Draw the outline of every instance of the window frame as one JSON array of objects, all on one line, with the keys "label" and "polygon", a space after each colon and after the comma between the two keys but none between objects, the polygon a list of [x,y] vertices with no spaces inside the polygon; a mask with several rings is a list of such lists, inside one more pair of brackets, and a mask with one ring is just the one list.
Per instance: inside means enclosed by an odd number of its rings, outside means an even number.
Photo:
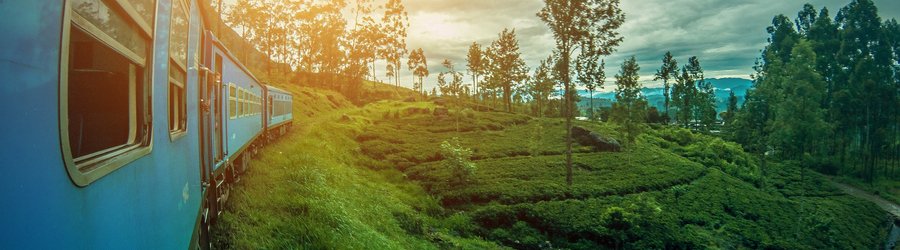
[{"label": "window frame", "polygon": [[232,120],[237,119],[237,86],[233,83],[228,83],[228,100],[229,98],[228,109],[229,119]]},{"label": "window frame", "polygon": [[[175,58],[172,49],[173,43],[174,19],[176,15],[182,15],[187,23],[187,33],[190,29],[190,9],[183,0],[172,0],[170,11],[169,35],[167,52],[169,65],[167,71],[169,88],[166,89],[171,93],[173,86],[180,89],[178,98],[180,98],[176,113],[176,119],[174,128],[167,124],[169,135],[169,139],[173,142],[185,136],[188,132],[187,123],[187,80],[188,76],[187,69],[187,64],[190,56],[188,52],[190,44],[190,38],[186,36],[185,45],[184,61],[183,65],[179,60],[179,58]],[[168,92],[167,99],[167,111],[172,109],[173,100],[171,100],[172,94]],[[182,74],[184,79],[177,79],[173,77],[171,71],[178,71]],[[176,6],[181,5],[181,13],[176,13]],[[171,122],[172,116],[167,114],[168,121]],[[128,0],[119,0],[123,2]]]},{"label": "window frame", "polygon": [[[153,95],[153,62],[155,25],[147,24],[144,18],[125,0],[98,0],[127,23],[137,26],[136,31],[146,44],[146,55],[142,57],[93,24],[72,8],[72,1],[63,2],[62,28],[59,54],[59,122],[61,155],[67,172],[73,184],[78,187],[86,187],[119,169],[150,154],[153,149]],[[75,158],[72,153],[69,130],[69,88],[71,41],[73,29],[77,29],[93,39],[102,46],[105,46],[130,62],[129,71],[133,80],[141,77],[141,84],[129,82],[129,127],[128,140],[123,144],[114,146]],[[154,22],[158,21],[159,2],[154,0],[153,4]],[[142,68],[141,75],[137,75],[138,67]],[[143,123],[138,125],[139,116]],[[141,95],[137,95],[139,86]],[[137,138],[139,132],[141,137]]]}]

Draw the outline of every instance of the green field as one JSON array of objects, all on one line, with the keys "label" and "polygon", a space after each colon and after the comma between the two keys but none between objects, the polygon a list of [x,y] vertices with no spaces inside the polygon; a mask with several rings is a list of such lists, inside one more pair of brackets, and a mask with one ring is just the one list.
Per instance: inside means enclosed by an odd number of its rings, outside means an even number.
[{"label": "green field", "polygon": [[[591,147],[575,145],[573,186],[565,185],[565,131],[561,120],[537,118],[516,114],[474,111],[472,105],[450,106],[448,115],[436,114],[441,104],[396,98],[355,106],[336,93],[303,88],[289,88],[304,101],[295,104],[294,110],[303,113],[295,119],[295,130],[279,142],[266,148],[235,192],[215,233],[217,247],[241,249],[324,248],[353,249],[480,249],[503,248],[535,249],[548,248],[590,249],[607,248],[646,249],[671,248],[867,249],[879,247],[886,237],[890,218],[873,204],[842,194],[818,175],[787,164],[770,163],[765,170],[736,144],[678,129],[662,127],[648,128],[635,142],[625,144],[622,152],[593,152]],[[456,137],[461,146],[472,149],[472,160],[477,167],[467,182],[455,182],[440,151],[440,144]],[[586,128],[623,142],[617,125],[578,123]]]}]

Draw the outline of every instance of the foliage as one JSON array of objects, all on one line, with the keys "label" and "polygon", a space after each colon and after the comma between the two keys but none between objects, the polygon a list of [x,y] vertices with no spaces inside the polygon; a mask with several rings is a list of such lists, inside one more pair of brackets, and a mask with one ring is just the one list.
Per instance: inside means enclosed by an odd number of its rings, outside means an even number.
[{"label": "foliage", "polygon": [[702,164],[707,167],[714,167],[726,173],[758,186],[762,185],[762,173],[757,164],[755,158],[751,155],[743,151],[740,145],[731,142],[727,142],[719,138],[693,133],[686,129],[670,127],[667,127],[662,129],[651,131],[652,136],[644,136],[639,139],[645,143],[656,145],[662,148],[670,150],[675,153],[691,160]]},{"label": "foliage", "polygon": [[589,42],[576,59],[576,65],[577,79],[578,83],[588,90],[590,99],[589,116],[590,120],[595,120],[593,100],[594,92],[597,88],[603,88],[604,81],[606,80],[605,71],[605,61],[600,58],[600,54],[596,52],[595,44]]},{"label": "foliage", "polygon": [[[442,96],[451,96],[460,97],[464,95],[468,90],[463,84],[462,80],[463,76],[461,72],[456,72],[453,62],[448,59],[443,59],[442,64],[448,71],[439,73],[438,78],[438,87],[440,91]],[[450,82],[444,78],[448,75],[451,77]]]},{"label": "foliage", "polygon": [[387,61],[386,76],[394,79],[396,85],[399,86],[400,71],[402,66],[401,58],[407,53],[406,43],[407,33],[409,26],[408,15],[401,0],[388,0],[384,6],[385,10],[382,19],[384,36],[378,45],[378,54]]},{"label": "foliage", "polygon": [[549,99],[555,84],[552,75],[550,65],[553,64],[552,59],[553,61],[552,55],[546,59],[541,60],[539,67],[535,68],[533,75],[528,81],[527,90],[532,99],[537,106],[534,112],[538,117],[543,117],[545,114],[545,108],[549,103]]},{"label": "foliage", "polygon": [[498,39],[492,42],[485,52],[487,84],[485,87],[491,89],[499,89],[503,94],[503,101],[507,112],[512,112],[511,108],[513,91],[517,85],[522,84],[527,77],[528,68],[519,50],[519,44],[515,30],[504,29],[499,35]]},{"label": "foliage", "polygon": [[427,62],[424,52],[421,48],[414,50],[410,53],[408,61],[408,69],[413,72],[413,75],[418,79],[414,83],[413,90],[419,92],[424,92],[423,83],[423,79],[427,77],[429,74]]},{"label": "foliage", "polygon": [[444,159],[443,163],[446,168],[450,170],[452,178],[449,180],[452,180],[454,184],[465,184],[475,173],[477,167],[476,164],[471,161],[472,149],[461,147],[458,138],[453,138],[452,143],[444,140],[441,144],[441,155]]},{"label": "foliage", "polygon": [[665,122],[669,121],[670,91],[670,85],[669,81],[678,77],[678,70],[677,61],[673,57],[670,51],[667,51],[662,60],[662,65],[654,76],[654,81],[659,80],[663,80],[663,86],[665,117],[666,118]]},{"label": "foliage", "polygon": [[646,122],[647,110],[647,103],[646,99],[640,92],[642,87],[639,81],[639,75],[640,67],[637,63],[634,56],[624,62],[620,71],[616,76],[616,101],[612,109],[611,120],[624,126],[627,136],[628,141],[633,141],[641,131],[641,123]]},{"label": "foliage", "polygon": [[487,71],[487,63],[485,56],[485,52],[477,42],[473,42],[468,51],[467,56],[467,66],[470,74],[473,78],[473,85],[474,93],[477,97],[481,90],[479,82],[479,77],[483,76]]},{"label": "foliage", "polygon": [[574,54],[578,52],[587,55],[592,53],[601,56],[610,55],[624,39],[617,31],[626,18],[619,6],[619,0],[576,1],[562,0],[544,0],[545,5],[536,15],[547,24],[556,41],[556,47],[553,52],[557,57],[554,71],[558,81],[562,82],[564,89],[564,116],[566,120],[565,130],[567,134],[566,151],[567,185],[572,185],[572,140],[571,136],[572,120],[576,96],[570,72]]},{"label": "foliage", "polygon": [[732,126],[732,137],[751,151],[762,155],[770,152],[776,160],[800,160],[806,162],[800,165],[819,165],[826,161],[831,166],[839,166],[839,172],[829,168],[827,172],[851,174],[871,182],[881,177],[896,178],[896,169],[900,168],[900,131],[896,124],[900,124],[900,98],[897,63],[900,59],[896,20],[883,22],[872,0],[853,0],[832,18],[825,7],[816,14],[815,8],[807,3],[798,14],[795,25],[786,15],[775,16],[767,30],[770,34],[769,43],[763,51],[754,74],[754,90],[749,93],[746,104],[738,113]]}]

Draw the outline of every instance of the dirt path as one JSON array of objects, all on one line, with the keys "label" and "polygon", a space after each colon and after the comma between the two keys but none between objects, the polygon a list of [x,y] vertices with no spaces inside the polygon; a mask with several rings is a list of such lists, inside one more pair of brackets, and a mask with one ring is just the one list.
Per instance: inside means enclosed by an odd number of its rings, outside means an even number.
[{"label": "dirt path", "polygon": [[900,218],[900,206],[897,204],[890,201],[884,199],[880,197],[854,187],[841,183],[836,182],[828,178],[835,187],[837,187],[846,193],[853,196],[866,200],[870,201],[876,204],[884,210],[892,215],[896,218]]},{"label": "dirt path", "polygon": [[835,182],[830,176],[825,178],[836,187],[840,189],[844,192],[855,197],[869,201],[874,203],[894,217],[895,221],[893,224],[884,245],[884,249],[894,249],[897,245],[898,240],[900,240],[900,228],[897,224],[896,221],[900,219],[900,208],[897,204],[882,198],[846,184]]}]

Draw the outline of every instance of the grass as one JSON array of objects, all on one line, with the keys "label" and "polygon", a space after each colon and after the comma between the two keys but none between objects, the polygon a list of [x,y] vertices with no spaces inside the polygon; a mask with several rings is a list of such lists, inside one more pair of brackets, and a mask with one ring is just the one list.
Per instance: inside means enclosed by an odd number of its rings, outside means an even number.
[{"label": "grass", "polygon": [[[289,88],[296,95],[305,95],[314,100],[295,102],[294,110],[315,110],[315,116],[300,115],[295,120],[295,130],[264,150],[261,157],[252,161],[251,170],[234,191],[226,211],[214,231],[217,248],[250,249],[296,249],[300,248],[361,249],[431,249],[448,247],[470,249],[501,248],[495,244],[472,237],[459,236],[442,227],[445,222],[441,216],[442,208],[416,184],[398,180],[399,176],[357,167],[359,148],[353,138],[367,125],[364,118],[354,115],[354,107],[334,93],[325,92],[299,88]],[[344,120],[344,116],[352,116],[360,119]],[[333,103],[328,96],[335,98]]]},{"label": "grass", "polygon": [[[677,248],[858,249],[878,247],[885,238],[889,218],[874,205],[840,193],[819,176],[789,164],[770,163],[764,175],[755,159],[735,144],[677,128],[647,127],[634,143],[626,144],[622,152],[593,152],[591,147],[575,145],[573,187],[565,186],[564,130],[562,121],[501,112],[474,111],[474,106],[451,106],[444,115],[444,107],[431,102],[394,96],[390,100],[370,101],[358,108],[336,93],[303,88],[286,87],[301,98],[295,105],[297,130],[265,150],[236,191],[217,231],[217,245],[224,248],[247,249],[297,248],[380,249],[492,249],[509,247],[523,249],[563,248],[574,249],[631,248],[642,249]],[[471,179],[464,183],[450,182],[452,173],[444,166],[439,144],[457,137],[463,147],[471,148],[477,169]],[[624,141],[618,125],[579,122],[575,123],[618,141]]]}]

